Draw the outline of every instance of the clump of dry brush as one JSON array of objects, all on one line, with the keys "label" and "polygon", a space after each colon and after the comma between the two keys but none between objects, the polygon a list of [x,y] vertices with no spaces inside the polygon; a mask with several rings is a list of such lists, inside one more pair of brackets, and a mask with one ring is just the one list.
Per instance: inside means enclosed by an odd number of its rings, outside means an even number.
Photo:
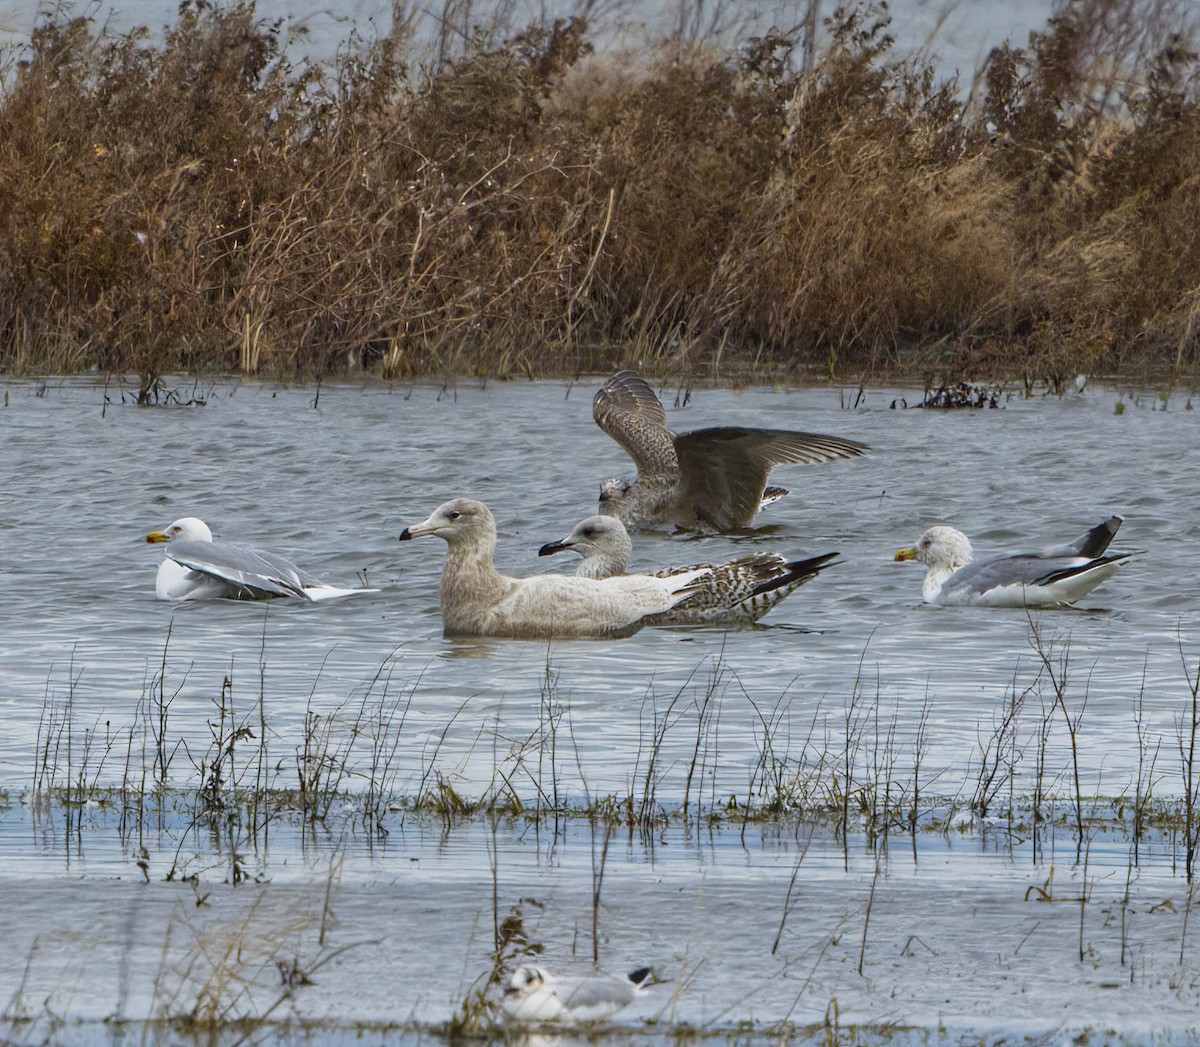
[{"label": "clump of dry brush", "polygon": [[260,21],[247,3],[221,8],[189,0],[163,41],[96,30],[88,19],[59,16],[44,23],[0,87],[0,370],[139,372],[144,391],[166,370],[267,372],[295,376],[337,374],[355,361],[389,376],[436,373],[555,374],[637,360],[690,370],[820,373],[938,366],[1000,377],[1056,376],[1097,369],[1162,371],[1195,364],[1200,306],[1200,93],[1185,13],[1165,0],[1076,0],[1022,48],[998,47],[971,93],[938,81],[927,62],[896,60],[881,9],[838,9],[815,48],[811,22],[725,49],[675,37],[637,54],[595,53],[582,18],[500,35],[482,32],[435,55],[404,32],[346,48],[330,69],[293,61],[277,26]]}]

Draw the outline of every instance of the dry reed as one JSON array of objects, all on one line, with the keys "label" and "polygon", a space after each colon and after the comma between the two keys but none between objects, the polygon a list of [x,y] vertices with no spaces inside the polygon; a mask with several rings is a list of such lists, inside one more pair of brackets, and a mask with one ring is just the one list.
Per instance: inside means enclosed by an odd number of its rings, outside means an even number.
[{"label": "dry reed", "polygon": [[166,373],[257,373],[318,378],[364,366],[386,377],[446,374],[563,374],[636,361],[693,374],[896,371],[1059,379],[1078,370],[1187,370],[1195,364],[1200,308],[1200,243],[1193,234],[1200,162],[1200,93],[1187,13],[1163,0],[1075,0],[1023,47],[998,46],[968,97],[921,61],[893,55],[886,13],[870,6],[835,11],[818,41],[813,21],[722,48],[682,15],[676,34],[639,54],[595,53],[584,18],[467,36],[425,64],[403,21],[389,37],[345,47],[333,67],[294,63],[277,27],[257,18],[251,5],[186,4],[161,43],[59,13],[44,21],[0,90],[0,371],[137,373],[139,398],[153,403]]}]

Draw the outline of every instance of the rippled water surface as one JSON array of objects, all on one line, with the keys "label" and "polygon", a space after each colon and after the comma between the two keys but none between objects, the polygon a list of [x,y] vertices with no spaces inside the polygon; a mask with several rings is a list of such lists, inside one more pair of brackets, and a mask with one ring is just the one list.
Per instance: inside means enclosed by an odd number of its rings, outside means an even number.
[{"label": "rippled water surface", "polygon": [[[290,1021],[294,1042],[410,1042],[451,1017],[490,969],[495,926],[521,906],[527,940],[553,970],[622,969],[648,962],[665,982],[621,1019],[732,1035],[791,1022],[799,1042],[830,1042],[838,1026],[861,1026],[853,1042],[1193,1042],[1200,991],[1181,837],[1169,828],[1133,845],[1127,799],[1150,784],[1159,799],[1182,793],[1178,733],[1197,659],[1197,419],[1185,399],[1104,389],[1007,401],[1003,409],[944,413],[890,408],[897,390],[771,389],[663,391],[673,428],[742,424],[824,431],[866,440],[875,450],[859,460],[774,472],[793,494],[760,515],[758,532],[737,538],[639,537],[635,567],[728,557],[761,547],[797,555],[838,549],[846,561],[802,587],[752,630],[648,629],[627,640],[558,643],[444,640],[437,607],[442,542],[396,538],[450,495],[485,499],[500,524],[499,566],[516,574],[569,566],[535,554],[593,509],[600,479],[630,471],[626,457],[590,420],[596,378],[579,382],[298,388],[232,383],[194,390],[205,406],[139,408],[91,381],[8,382],[0,415],[0,870],[7,922],[0,941],[19,961],[0,970],[0,1034],[33,1044],[159,1038],[143,1019],[202,1014]],[[1074,611],[933,609],[920,603],[921,567],[891,560],[931,522],[954,522],[985,549],[1068,541],[1114,511],[1127,517],[1115,546],[1138,555]],[[381,591],[326,603],[159,603],[152,592],[161,551],[143,536],[182,515],[201,515],[221,537],[267,545],[334,583],[367,582]],[[240,782],[293,788],[305,758],[318,753],[344,793],[315,824],[282,815],[255,836],[238,817],[194,819],[187,799],[212,778],[216,739],[234,735]],[[793,821],[738,826],[742,802],[830,800],[850,784],[850,813],[916,793],[921,832],[881,840]],[[529,819],[530,808],[611,796],[647,813],[701,803],[725,818],[613,833],[598,822]],[[435,790],[445,803],[496,795],[527,815],[453,821],[405,811],[406,802]],[[1089,813],[1126,807],[1125,828],[1075,831],[1068,809],[1073,780],[1064,707],[1074,724],[1080,783]],[[131,788],[68,813],[31,799],[34,781]],[[1051,793],[1037,837],[1005,818],[1006,798]],[[365,831],[361,794],[382,788],[382,834]],[[165,771],[174,813],[139,791]],[[992,819],[953,816],[987,793]],[[1061,706],[1040,667],[1039,645],[1063,690]],[[281,997],[292,965],[314,976]],[[244,1027],[224,1026],[223,1042],[241,1042]]]},{"label": "rippled water surface", "polygon": [[[165,664],[170,733],[202,747],[226,676],[239,716],[263,709],[271,753],[287,765],[302,742],[306,710],[348,716],[370,687],[408,703],[399,751],[400,785],[412,789],[435,760],[469,796],[482,793],[502,755],[539,730],[548,670],[573,750],[556,774],[568,792],[626,793],[644,770],[650,740],[676,698],[661,744],[662,797],[677,801],[697,744],[697,710],[710,695],[702,748],[707,785],[716,794],[745,793],[769,721],[778,751],[797,755],[854,707],[871,707],[909,763],[923,718],[927,781],[948,794],[962,788],[1008,694],[1031,684],[1038,663],[1030,620],[1020,611],[930,608],[920,603],[921,567],[891,559],[933,521],[956,523],[982,550],[1069,540],[1113,511],[1127,516],[1114,548],[1139,551],[1132,564],[1073,610],[1038,613],[1033,622],[1056,661],[1068,652],[1068,694],[1081,710],[1080,747],[1089,788],[1115,795],[1129,784],[1137,767],[1133,700],[1143,694],[1145,730],[1170,748],[1188,690],[1181,654],[1194,663],[1199,491],[1194,479],[1199,420],[1184,401],[1101,390],[1007,401],[1003,410],[953,412],[889,409],[894,391],[869,391],[860,403],[838,389],[697,390],[685,408],[663,393],[675,429],[734,423],[826,431],[865,440],[875,449],[861,460],[774,471],[793,494],[759,515],[760,532],[739,539],[642,536],[635,545],[635,567],[725,557],[759,547],[797,555],[838,549],[846,560],[795,593],[753,630],[647,629],[629,640],[557,643],[444,640],[436,587],[445,546],[434,538],[400,544],[397,535],[450,495],[468,494],[489,502],[500,526],[499,566],[516,574],[569,566],[535,554],[594,508],[599,479],[630,472],[629,460],[592,422],[589,405],[598,380],[580,382],[398,387],[217,385],[203,407],[137,408],[92,382],[8,383],[0,422],[2,594],[0,785],[18,789],[29,779],[43,706],[71,699],[73,722],[111,740],[136,721],[139,702]],[[324,604],[211,602],[177,605],[154,600],[153,580],[161,554],[143,535],[182,515],[201,515],[220,536],[270,546],[332,582],[367,581],[381,592]],[[114,746],[102,775],[118,781],[128,744]]]}]

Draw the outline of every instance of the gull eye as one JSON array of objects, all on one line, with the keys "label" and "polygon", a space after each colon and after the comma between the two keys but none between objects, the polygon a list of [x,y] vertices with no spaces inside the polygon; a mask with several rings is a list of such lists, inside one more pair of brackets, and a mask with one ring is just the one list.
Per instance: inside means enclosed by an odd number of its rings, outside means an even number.
[{"label": "gull eye", "polygon": [[462,514],[458,511],[450,511],[447,515],[448,519],[453,520],[458,519]]},{"label": "gull eye", "polygon": [[588,527],[581,530],[580,533],[583,537],[592,537],[596,533],[594,527]]}]

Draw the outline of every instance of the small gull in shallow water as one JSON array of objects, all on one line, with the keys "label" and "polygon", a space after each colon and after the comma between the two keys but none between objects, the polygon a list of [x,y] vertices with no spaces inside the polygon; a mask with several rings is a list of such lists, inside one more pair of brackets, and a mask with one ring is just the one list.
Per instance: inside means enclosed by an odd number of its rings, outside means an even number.
[{"label": "small gull in shallow water", "polygon": [[440,596],[445,635],[488,636],[519,638],[589,638],[629,636],[648,623],[651,616],[665,612],[695,595],[697,582],[709,572],[696,570],[665,578],[643,575],[630,575],[600,580],[553,574],[516,578],[503,575],[494,566],[496,531],[492,514],[482,502],[458,497],[439,506],[424,522],[405,528],[400,537],[401,541],[432,534],[445,540],[448,546],[441,579]]},{"label": "small gull in shallow water", "polygon": [[522,965],[516,969],[504,994],[502,1005],[505,1014],[511,1019],[528,1022],[555,1021],[569,1023],[581,1023],[606,1020],[633,1001],[651,982],[650,968],[640,968],[623,977],[599,974],[575,980],[560,980],[539,966]]},{"label": "small gull in shallow water", "polygon": [[243,543],[214,541],[209,527],[196,517],[177,519],[161,531],[152,531],[145,537],[148,543],[169,543],[156,577],[157,599],[174,600],[219,598],[256,599],[287,597],[313,601],[378,590],[362,588],[341,588],[328,585],[281,556]]},{"label": "small gull in shallow water", "polygon": [[923,585],[924,600],[931,604],[1007,607],[1059,607],[1074,603],[1116,572],[1130,560],[1130,554],[1104,555],[1123,518],[1115,515],[1090,530],[1074,542],[1037,551],[1000,554],[974,561],[970,542],[963,533],[946,526],[933,526],[924,532],[913,547],[897,551],[895,560],[917,560],[928,566]]},{"label": "small gull in shallow water", "polygon": [[[710,573],[698,585],[698,593],[679,607],[655,616],[650,624],[680,624],[735,625],[755,622],[798,587],[813,578],[839,554],[832,552],[803,560],[789,561],[777,554],[760,553],[719,564],[705,564],[690,568],[668,568],[657,572],[657,577],[670,577],[688,570],[704,569]],[[543,545],[539,551],[541,557],[566,550],[581,555],[575,574],[580,577],[606,578],[625,574],[633,544],[624,525],[616,517],[597,515],[583,520],[563,539]]]},{"label": "small gull in shallow water", "polygon": [[636,529],[666,522],[687,530],[731,531],[750,527],[759,507],[780,496],[778,488],[765,488],[770,469],[777,464],[809,464],[860,456],[869,449],[865,444],[839,437],[795,431],[739,427],[712,427],[676,435],[667,427],[664,407],[649,385],[635,372],[624,370],[610,377],[592,401],[595,422],[631,456],[639,472],[632,483],[608,479],[601,487],[600,512],[617,517],[628,527]]}]

